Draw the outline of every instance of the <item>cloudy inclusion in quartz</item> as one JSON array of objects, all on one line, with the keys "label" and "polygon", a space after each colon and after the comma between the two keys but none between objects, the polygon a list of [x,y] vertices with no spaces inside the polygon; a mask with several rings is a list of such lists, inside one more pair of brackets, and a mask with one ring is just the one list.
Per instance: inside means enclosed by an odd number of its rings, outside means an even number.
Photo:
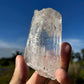
[{"label": "cloudy inclusion in quartz", "polygon": [[62,18],[60,13],[55,10],[51,8],[47,8],[45,9],[40,10],[42,11],[35,10],[34,15],[32,19],[32,21],[30,31],[27,42],[27,45],[26,45],[24,57],[27,64],[29,66],[34,69],[38,71],[39,75],[43,76],[47,78],[49,78],[53,80],[57,79],[55,77],[55,73],[56,69],[60,67],[60,55],[59,57],[60,52],[61,40],[62,24]]}]

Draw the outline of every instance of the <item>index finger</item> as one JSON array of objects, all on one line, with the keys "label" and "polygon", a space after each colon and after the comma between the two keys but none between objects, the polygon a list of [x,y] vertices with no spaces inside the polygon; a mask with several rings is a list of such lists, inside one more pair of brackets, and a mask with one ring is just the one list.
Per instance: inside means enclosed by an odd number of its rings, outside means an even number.
[{"label": "index finger", "polygon": [[60,67],[62,68],[66,71],[68,71],[69,64],[71,53],[71,45],[69,43],[65,42],[63,44],[62,42],[61,49],[61,54],[60,52],[61,56],[60,63]]}]

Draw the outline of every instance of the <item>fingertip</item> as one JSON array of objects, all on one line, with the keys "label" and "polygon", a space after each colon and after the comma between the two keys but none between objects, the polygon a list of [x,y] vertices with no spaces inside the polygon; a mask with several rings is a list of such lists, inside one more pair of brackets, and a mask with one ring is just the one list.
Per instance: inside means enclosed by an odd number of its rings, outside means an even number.
[{"label": "fingertip", "polygon": [[70,44],[66,42],[65,42],[63,43],[62,43],[61,47],[61,51],[66,52],[64,53],[71,52],[72,48]]},{"label": "fingertip", "polygon": [[55,73],[57,81],[61,83],[62,83],[62,81],[66,79],[66,74],[63,69],[59,69],[55,71],[57,72]]},{"label": "fingertip", "polygon": [[17,55],[15,61],[17,67],[18,63],[22,61],[23,60],[25,59],[21,56],[23,55]]},{"label": "fingertip", "polygon": [[17,55],[16,57],[16,61],[20,60],[24,60],[23,56],[21,55]]},{"label": "fingertip", "polygon": [[55,73],[57,81],[60,83],[65,84],[71,84],[71,80],[68,75],[65,71],[66,70],[59,68],[61,69],[57,69]]},{"label": "fingertip", "polygon": [[71,46],[70,43],[66,42],[63,42],[62,45],[67,45]]}]

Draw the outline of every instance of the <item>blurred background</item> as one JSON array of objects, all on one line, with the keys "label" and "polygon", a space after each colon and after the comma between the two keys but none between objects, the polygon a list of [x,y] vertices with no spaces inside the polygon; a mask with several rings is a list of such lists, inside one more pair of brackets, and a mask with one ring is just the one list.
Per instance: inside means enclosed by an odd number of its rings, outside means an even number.
[{"label": "blurred background", "polygon": [[[72,48],[71,58],[69,70],[69,74],[71,75],[74,80],[74,83],[77,84],[84,84],[84,0],[0,0],[0,83],[3,84],[8,84],[12,76],[14,69],[15,65],[14,67],[15,57],[19,54],[24,55],[24,52],[28,36],[30,28],[32,17],[35,9],[40,10],[44,8],[49,8],[49,7],[54,9],[58,11],[62,14],[62,42],[68,42],[71,44]],[[35,71],[30,68],[30,78],[31,74]]]}]

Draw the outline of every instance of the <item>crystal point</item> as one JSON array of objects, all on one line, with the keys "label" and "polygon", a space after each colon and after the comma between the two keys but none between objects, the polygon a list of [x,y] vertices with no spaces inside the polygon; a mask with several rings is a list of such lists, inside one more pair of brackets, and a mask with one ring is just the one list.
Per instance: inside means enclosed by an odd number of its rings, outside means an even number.
[{"label": "crystal point", "polygon": [[27,45],[26,45],[24,57],[27,64],[27,65],[36,70],[37,70],[40,75],[53,80],[57,79],[55,77],[55,73],[56,69],[60,67],[60,57],[59,55],[60,51],[61,39],[62,23],[62,18],[60,13],[55,10],[51,8],[47,8],[45,9],[40,10],[42,11],[35,10],[34,15],[32,19],[32,20],[29,36],[27,41]]}]

